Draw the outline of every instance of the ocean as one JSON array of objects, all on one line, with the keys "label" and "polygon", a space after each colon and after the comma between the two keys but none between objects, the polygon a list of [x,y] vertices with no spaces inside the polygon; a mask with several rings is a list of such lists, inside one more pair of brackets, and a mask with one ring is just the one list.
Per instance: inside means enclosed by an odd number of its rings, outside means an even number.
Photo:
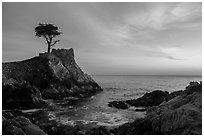
[{"label": "ocean", "polygon": [[107,97],[111,100],[125,100],[129,99],[136,98],[143,95],[145,93],[150,92],[154,90],[161,90],[171,92],[185,89],[185,88],[189,83],[191,81],[198,81],[198,82],[202,80],[202,76],[141,76],[143,75],[133,76],[129,75],[127,76],[113,75],[115,76],[107,75],[93,75],[92,78],[103,88],[105,92],[109,93],[109,97]]},{"label": "ocean", "polygon": [[47,124],[49,125],[49,121],[57,121],[58,125],[62,125],[66,126],[66,134],[72,134],[77,128],[84,131],[99,126],[105,126],[108,128],[114,128],[128,122],[132,122],[136,119],[145,117],[146,112],[136,112],[134,108],[131,107],[128,109],[123,110],[114,108],[107,105],[109,101],[120,100],[136,99],[136,98],[140,97],[146,93],[155,90],[162,90],[170,92],[182,90],[188,85],[190,81],[201,81],[203,77],[195,76],[97,76],[95,75],[91,77],[103,88],[103,91],[98,93],[91,97],[79,102],[73,106],[67,105],[65,100],[56,102],[52,102],[55,107],[54,109],[34,110],[24,110],[23,113],[31,115],[35,115],[39,122],[40,123],[44,123],[48,122]]},{"label": "ocean", "polygon": [[49,116],[53,119],[57,120],[57,121],[66,125],[73,126],[80,125],[80,129],[84,127],[82,126],[89,127],[104,126],[112,128],[118,126],[127,122],[132,122],[137,118],[141,118],[145,116],[145,112],[135,112],[133,108],[125,110],[121,110],[114,108],[108,107],[107,104],[109,101],[120,100],[124,100],[137,98],[143,95],[148,92],[155,90],[162,90],[166,91],[171,92],[179,90],[183,90],[188,85],[190,81],[201,81],[203,77],[195,76],[95,76],[95,75],[91,77],[102,87],[104,91],[100,92],[97,94],[77,104],[77,106],[67,107],[61,107],[60,110],[50,111]]}]

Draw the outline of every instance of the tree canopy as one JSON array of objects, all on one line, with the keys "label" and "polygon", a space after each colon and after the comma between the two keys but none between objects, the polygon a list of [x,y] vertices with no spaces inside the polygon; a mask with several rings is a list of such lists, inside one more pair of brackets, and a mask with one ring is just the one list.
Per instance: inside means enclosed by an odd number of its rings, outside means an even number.
[{"label": "tree canopy", "polygon": [[43,37],[45,38],[48,45],[48,51],[46,52],[50,53],[50,48],[56,44],[56,43],[60,41],[61,40],[56,40],[54,39],[55,37],[60,35],[62,33],[58,31],[58,27],[53,25],[54,24],[42,24],[40,23],[35,29],[36,36],[39,37]]}]

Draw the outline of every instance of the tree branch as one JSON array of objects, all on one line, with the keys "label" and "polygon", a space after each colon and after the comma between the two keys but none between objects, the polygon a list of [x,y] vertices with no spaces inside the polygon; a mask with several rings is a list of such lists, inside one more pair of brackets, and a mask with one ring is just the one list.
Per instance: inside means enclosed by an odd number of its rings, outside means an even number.
[{"label": "tree branch", "polygon": [[45,36],[47,35],[43,35],[43,36],[46,40],[49,45],[49,41],[47,37]]},{"label": "tree branch", "polygon": [[54,41],[51,45],[51,47],[55,45],[56,43],[60,41],[61,40],[58,40]]}]

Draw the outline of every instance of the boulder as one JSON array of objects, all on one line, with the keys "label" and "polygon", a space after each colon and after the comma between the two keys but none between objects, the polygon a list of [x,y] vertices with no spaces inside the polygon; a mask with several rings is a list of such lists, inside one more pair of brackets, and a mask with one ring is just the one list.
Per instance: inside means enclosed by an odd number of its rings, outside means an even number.
[{"label": "boulder", "polygon": [[46,105],[46,104],[42,99],[40,91],[35,87],[28,84],[14,84],[12,85],[2,85],[3,97],[2,96],[3,109],[7,109],[22,108],[36,108],[41,107]]},{"label": "boulder", "polygon": [[34,124],[28,119],[22,116],[13,117],[13,116],[11,117],[12,114],[10,112],[10,114],[6,112],[3,112],[4,118],[2,120],[2,134],[5,135],[43,135],[47,134],[36,125]]},{"label": "boulder", "polygon": [[110,133],[107,128],[103,126],[98,126],[100,127],[93,128],[89,131],[84,133],[87,135],[110,135]]},{"label": "boulder", "polygon": [[114,107],[120,109],[128,109],[129,105],[126,103],[122,101],[111,101],[113,102],[109,102],[108,105],[110,107]]}]

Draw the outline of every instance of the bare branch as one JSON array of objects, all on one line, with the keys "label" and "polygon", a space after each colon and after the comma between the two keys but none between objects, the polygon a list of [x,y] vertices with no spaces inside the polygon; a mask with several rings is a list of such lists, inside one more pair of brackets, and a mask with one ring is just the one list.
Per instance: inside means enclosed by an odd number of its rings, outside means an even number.
[{"label": "bare branch", "polygon": [[51,45],[53,38],[50,36],[48,36],[50,45]]},{"label": "bare branch", "polygon": [[45,36],[47,35],[43,35],[43,36],[46,40],[46,41],[49,45],[49,41],[47,37]]},{"label": "bare branch", "polygon": [[56,43],[60,41],[61,40],[58,40],[54,41],[51,45],[51,47],[55,45]]}]

